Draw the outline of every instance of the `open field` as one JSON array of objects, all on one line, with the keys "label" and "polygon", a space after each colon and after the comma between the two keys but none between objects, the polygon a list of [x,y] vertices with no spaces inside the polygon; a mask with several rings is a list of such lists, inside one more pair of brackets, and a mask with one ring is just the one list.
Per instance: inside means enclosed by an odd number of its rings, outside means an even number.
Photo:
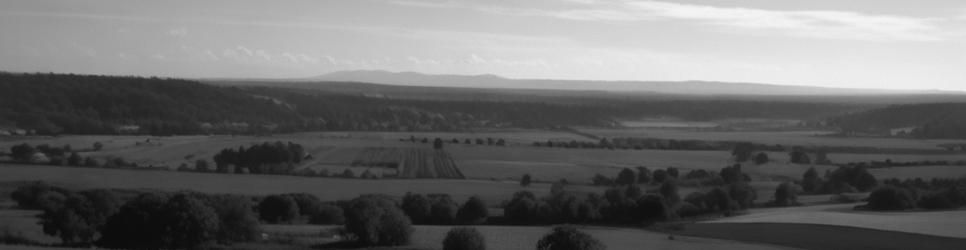
[{"label": "open field", "polygon": [[[753,244],[731,241],[692,237],[677,237],[673,240],[669,240],[665,234],[637,229],[623,228],[593,227],[582,227],[581,230],[590,234],[607,245],[608,249],[620,250],[627,249],[789,249],[771,245]],[[534,249],[537,242],[542,236],[550,231],[551,227],[535,226],[474,226],[485,236],[487,249],[513,250],[520,249]],[[405,248],[428,249],[441,249],[441,243],[452,226],[416,226],[412,239],[411,245]],[[274,225],[265,226],[266,231],[271,234],[317,235],[321,232],[333,228],[332,226]]]},{"label": "open field", "polygon": [[853,227],[811,224],[781,223],[697,223],[687,225],[681,230],[673,233],[699,237],[705,237],[748,242],[756,242],[808,249],[889,249],[900,250],[915,249],[920,250],[961,249],[966,243],[966,239],[945,237]]},{"label": "open field", "polygon": [[879,179],[890,178],[897,178],[901,180],[909,178],[922,178],[926,180],[934,178],[966,178],[966,166],[912,166],[910,167],[901,167],[879,168],[871,169],[868,171]]},{"label": "open field", "polygon": [[850,137],[842,137],[824,136],[833,133],[828,131],[712,131],[689,129],[664,129],[648,128],[614,129],[581,128],[580,131],[603,137],[635,137],[686,140],[731,141],[748,141],[757,143],[789,145],[814,146],[842,146],[910,149],[926,149],[942,151],[937,145],[947,143],[966,143],[966,140],[929,140],[894,138]]},{"label": "open field", "polygon": [[[549,193],[550,185],[537,183],[528,187],[522,187],[517,183],[474,180],[412,179],[385,179],[377,180],[326,178],[270,175],[245,175],[116,169],[62,167],[35,165],[22,165],[0,164],[0,182],[11,182],[43,180],[53,184],[77,189],[102,188],[161,190],[169,191],[190,190],[208,193],[224,193],[258,195],[299,192],[311,193],[323,200],[337,200],[354,198],[362,194],[379,193],[400,197],[407,192],[426,193],[446,193],[452,195],[455,201],[462,202],[471,196],[478,195],[494,207],[517,191],[528,190],[542,196]],[[567,187],[577,192],[602,192],[601,188],[571,185]]]},{"label": "open field", "polygon": [[930,235],[947,237],[966,238],[966,210],[940,211],[871,212],[867,211],[855,211],[851,208],[862,203],[842,204],[798,207],[752,209],[748,214],[711,221],[706,223],[800,223],[855,227]]},{"label": "open field", "polygon": [[[61,242],[61,239],[57,237],[44,234],[42,226],[38,224],[38,220],[35,216],[42,212],[38,211],[32,210],[19,210],[4,208],[0,210],[0,232],[7,231],[16,234],[20,234],[29,239],[46,244],[56,244]],[[6,249],[5,246],[1,248]]]}]

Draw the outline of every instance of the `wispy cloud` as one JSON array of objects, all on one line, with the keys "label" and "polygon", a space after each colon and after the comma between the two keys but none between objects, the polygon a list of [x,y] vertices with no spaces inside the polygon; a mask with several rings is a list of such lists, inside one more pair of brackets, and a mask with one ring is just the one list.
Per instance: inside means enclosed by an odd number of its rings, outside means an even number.
[{"label": "wispy cloud", "polygon": [[725,7],[644,0],[622,0],[610,1],[572,0],[535,6],[508,5],[502,2],[411,0],[399,0],[392,3],[420,7],[447,8],[465,8],[494,14],[524,16],[537,16],[580,21],[627,22],[652,21],[685,21],[714,26],[726,31],[744,30],[749,31],[770,31],[789,36],[829,39],[841,39],[871,41],[939,41],[948,39],[948,34],[937,23],[940,18],[925,18],[891,15],[880,15],[846,11],[808,10],[772,10],[738,7]]}]

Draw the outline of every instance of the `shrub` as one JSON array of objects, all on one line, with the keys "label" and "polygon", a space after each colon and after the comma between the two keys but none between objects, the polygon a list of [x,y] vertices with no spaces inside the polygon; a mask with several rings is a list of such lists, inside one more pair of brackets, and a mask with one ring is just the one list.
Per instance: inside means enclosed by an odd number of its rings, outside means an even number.
[{"label": "shrub", "polygon": [[484,250],[486,249],[484,236],[474,228],[462,227],[458,227],[450,230],[447,234],[442,244],[444,250]]},{"label": "shrub", "polygon": [[520,181],[520,185],[524,187],[526,187],[530,186],[532,180],[530,174],[524,174]]},{"label": "shrub", "polygon": [[757,196],[756,190],[752,187],[746,183],[743,182],[739,183],[734,183],[728,186],[728,192],[730,196],[741,209],[746,209],[750,208],[754,205],[753,203]]},{"label": "shrub", "polygon": [[602,243],[588,234],[584,233],[569,225],[555,227],[550,233],[546,235],[537,242],[537,250],[603,250],[607,247]]},{"label": "shrub", "polygon": [[469,225],[478,224],[482,224],[486,223],[488,216],[488,209],[484,201],[477,196],[471,196],[463,206],[459,208],[456,216],[457,220],[460,224],[465,224]]},{"label": "shrub", "polygon": [[446,225],[453,224],[456,219],[456,215],[459,208],[457,204],[453,201],[449,195],[445,194],[430,194],[429,198],[431,202],[429,223],[441,225]]},{"label": "shrub", "polygon": [[408,244],[410,236],[413,231],[409,218],[405,216],[402,210],[397,207],[395,203],[387,197],[368,195],[354,199],[350,201],[345,212],[346,221],[345,226],[346,232],[354,236],[358,243],[368,246],[391,246]]},{"label": "shrub", "polygon": [[258,205],[259,214],[259,218],[269,223],[283,223],[290,222],[299,215],[299,207],[295,200],[292,196],[284,195],[271,195],[264,198]]},{"label": "shrub", "polygon": [[902,210],[914,208],[915,202],[908,190],[898,187],[889,186],[877,189],[870,194],[868,202],[865,208],[873,210]]}]

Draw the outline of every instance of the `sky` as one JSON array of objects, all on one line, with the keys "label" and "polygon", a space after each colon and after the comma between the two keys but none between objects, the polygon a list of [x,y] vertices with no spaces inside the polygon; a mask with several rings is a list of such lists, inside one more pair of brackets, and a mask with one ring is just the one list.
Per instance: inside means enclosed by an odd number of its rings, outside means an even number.
[{"label": "sky", "polygon": [[519,0],[359,0],[273,1],[236,0],[214,1],[188,0],[149,1],[135,0],[0,0],[0,71],[128,75],[197,78],[303,78],[344,70],[380,70],[462,75],[493,74],[511,78],[607,80],[700,80],[859,88],[966,90],[966,1],[952,0],[820,0],[798,1],[758,0]]}]

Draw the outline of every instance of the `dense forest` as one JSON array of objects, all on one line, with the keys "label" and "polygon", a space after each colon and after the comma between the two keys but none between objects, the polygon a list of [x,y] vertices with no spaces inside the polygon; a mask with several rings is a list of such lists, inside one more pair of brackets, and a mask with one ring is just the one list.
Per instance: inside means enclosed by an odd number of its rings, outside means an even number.
[{"label": "dense forest", "polygon": [[249,86],[215,86],[189,80],[153,78],[59,74],[26,74],[0,73],[0,123],[0,130],[19,129],[32,130],[39,134],[144,134],[163,135],[186,134],[225,134],[229,133],[256,134],[324,130],[433,131],[454,131],[490,127],[555,128],[566,126],[583,126],[606,127],[619,126],[615,120],[645,117],[676,117],[689,120],[707,120],[737,118],[815,119],[853,109],[849,105],[788,102],[769,102],[732,100],[654,101],[602,100],[578,103],[433,100],[398,99],[303,89]]},{"label": "dense forest", "polygon": [[839,127],[846,133],[860,133],[880,135],[906,136],[920,138],[966,138],[966,115],[966,103],[930,103],[928,104],[917,104],[897,105],[834,117],[830,119],[830,125]]}]

